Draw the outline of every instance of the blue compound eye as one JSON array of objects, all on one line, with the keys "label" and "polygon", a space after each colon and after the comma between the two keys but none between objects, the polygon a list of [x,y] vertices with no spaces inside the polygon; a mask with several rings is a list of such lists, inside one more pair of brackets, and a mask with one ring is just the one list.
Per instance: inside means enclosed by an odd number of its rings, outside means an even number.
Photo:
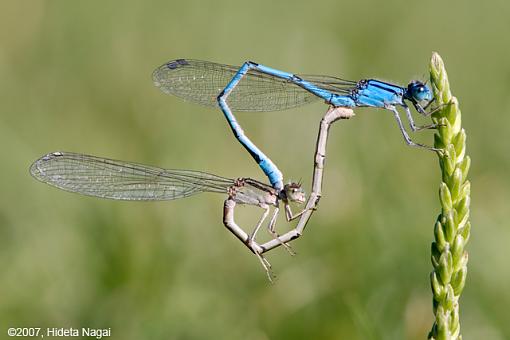
[{"label": "blue compound eye", "polygon": [[425,101],[430,101],[432,98],[432,93],[428,86],[418,81],[414,81],[408,85],[408,92],[411,98],[418,102]]}]

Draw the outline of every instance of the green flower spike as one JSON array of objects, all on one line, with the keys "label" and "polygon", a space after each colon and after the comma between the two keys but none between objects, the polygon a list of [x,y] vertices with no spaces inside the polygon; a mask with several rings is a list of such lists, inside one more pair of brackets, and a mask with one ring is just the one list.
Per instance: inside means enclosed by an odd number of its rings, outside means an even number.
[{"label": "green flower spike", "polygon": [[437,53],[433,53],[430,65],[430,79],[437,105],[440,109],[432,115],[433,122],[439,126],[437,132],[434,136],[434,146],[443,150],[438,153],[442,179],[439,189],[439,195],[441,210],[434,227],[434,234],[435,240],[431,245],[433,270],[430,277],[433,295],[433,311],[435,315],[435,322],[429,334],[429,339],[439,340],[462,339],[459,318],[459,299],[465,284],[467,269],[468,255],[464,248],[469,239],[470,231],[469,213],[470,197],[470,182],[466,180],[470,165],[470,159],[466,154],[466,135],[461,126],[461,112],[456,98],[451,95],[447,74],[442,59]]}]

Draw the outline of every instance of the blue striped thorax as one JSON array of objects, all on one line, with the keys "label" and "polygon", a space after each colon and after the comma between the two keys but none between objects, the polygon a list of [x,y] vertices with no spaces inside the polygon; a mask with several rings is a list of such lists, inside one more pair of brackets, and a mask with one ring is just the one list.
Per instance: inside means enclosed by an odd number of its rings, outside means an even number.
[{"label": "blue striped thorax", "polygon": [[405,89],[399,86],[373,79],[362,80],[357,83],[356,88],[352,91],[352,96],[358,106],[365,106],[385,108],[388,105],[403,105],[403,100]]}]

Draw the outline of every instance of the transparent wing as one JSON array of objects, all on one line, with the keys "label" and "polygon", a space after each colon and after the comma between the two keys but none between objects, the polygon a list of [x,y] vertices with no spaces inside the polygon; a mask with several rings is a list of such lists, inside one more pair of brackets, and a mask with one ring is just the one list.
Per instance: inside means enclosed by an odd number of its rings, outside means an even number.
[{"label": "transparent wing", "polygon": [[[171,94],[192,102],[207,106],[217,106],[217,97],[238,71],[239,67],[203,61],[186,59],[177,59],[161,66],[153,72],[153,80],[155,85],[161,89],[164,93]],[[320,98],[293,83],[255,70],[250,70],[230,94],[227,101],[233,111],[277,111],[305,105]],[[303,79],[308,80],[326,89],[345,91],[341,88],[352,88],[356,82],[346,81],[338,78],[323,76],[302,76]]]},{"label": "transparent wing", "polygon": [[320,75],[299,75],[300,78],[314,84],[320,88],[336,94],[345,95],[349,95],[355,89],[358,82],[344,79],[336,77]]},{"label": "transparent wing", "polygon": [[40,181],[64,190],[91,196],[120,200],[170,200],[187,197],[202,192],[210,192],[227,193],[228,188],[234,184],[233,180],[203,172],[188,170],[169,170],[145,165],[114,160],[81,154],[65,152],[55,152],[46,155],[34,162],[30,168],[31,174]]}]

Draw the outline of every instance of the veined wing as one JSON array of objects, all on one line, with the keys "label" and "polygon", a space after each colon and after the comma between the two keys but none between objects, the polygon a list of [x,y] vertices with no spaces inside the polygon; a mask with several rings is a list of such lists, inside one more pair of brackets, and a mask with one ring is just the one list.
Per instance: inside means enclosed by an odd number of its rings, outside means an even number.
[{"label": "veined wing", "polygon": [[[208,106],[218,106],[217,97],[238,71],[239,67],[198,60],[184,59],[177,59],[162,65],[153,72],[153,78],[154,84],[167,94],[172,94],[185,100]],[[310,103],[319,99],[316,95],[291,82],[261,72],[257,70],[250,70],[242,79],[230,94],[227,100],[229,107],[234,111],[275,111],[287,109]],[[357,83],[333,77],[321,76],[299,76],[303,79],[310,81],[318,86],[327,90],[343,93],[347,93]]]},{"label": "veined wing", "polygon": [[227,193],[227,188],[234,184],[234,180],[203,172],[188,170],[169,170],[140,164],[114,160],[81,154],[65,152],[55,152],[46,155],[34,162],[30,168],[30,173],[38,180],[64,190],[91,196],[120,200],[170,200],[187,197],[202,192],[210,192]]},{"label": "veined wing", "polygon": [[347,95],[351,94],[351,91],[355,89],[358,82],[350,80],[346,80],[341,78],[329,76],[319,75],[297,75],[301,78],[315,85],[320,88],[336,94],[343,95]]}]

